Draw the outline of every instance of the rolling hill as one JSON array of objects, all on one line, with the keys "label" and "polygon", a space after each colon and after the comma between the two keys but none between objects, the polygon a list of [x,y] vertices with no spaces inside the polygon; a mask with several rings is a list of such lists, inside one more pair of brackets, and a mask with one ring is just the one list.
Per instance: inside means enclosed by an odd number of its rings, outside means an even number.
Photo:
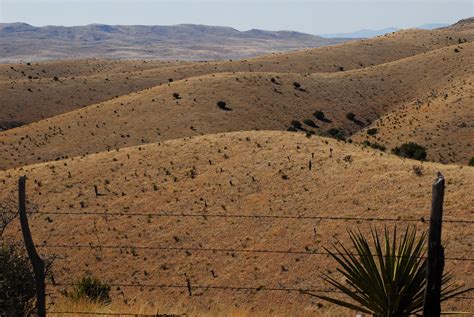
[{"label": "rolling hill", "polygon": [[[0,65],[0,157],[0,203],[16,201],[18,176],[27,175],[28,204],[34,212],[29,216],[33,237],[42,256],[57,256],[47,286],[50,311],[60,307],[64,292],[84,274],[92,274],[112,285],[112,304],[151,314],[225,315],[274,316],[353,315],[299,291],[303,289],[338,295],[321,279],[321,274],[338,274],[326,250],[337,239],[348,242],[345,230],[358,228],[365,233],[372,227],[416,225],[420,231],[427,228],[431,198],[431,184],[438,171],[446,177],[443,236],[446,247],[446,269],[453,272],[458,286],[473,287],[472,232],[474,168],[466,165],[474,153],[474,19],[466,19],[446,28],[431,30],[406,30],[371,39],[352,41],[332,46],[237,60],[199,62],[147,60],[117,60],[93,58]],[[390,150],[405,142],[415,142],[428,149],[427,163],[394,156]],[[122,36],[122,29],[95,25],[81,36]],[[444,311],[471,311],[472,298],[466,297],[450,301],[443,306]],[[6,230],[7,237],[20,240],[21,231],[15,221]],[[270,36],[254,31],[244,36]],[[64,28],[58,36],[73,36]],[[232,29],[218,29],[222,37]]]},{"label": "rolling hill", "polygon": [[[336,128],[348,137],[378,119],[414,102],[429,103],[435,96],[449,94],[452,90],[468,95],[470,90],[464,88],[472,79],[471,67],[474,63],[474,43],[465,43],[444,48],[385,64],[346,72],[310,74],[254,72],[224,73],[200,76],[162,85],[44,120],[0,134],[1,168],[5,169],[22,165],[105,151],[142,144],[197,135],[245,130],[286,130],[296,120],[303,124],[305,120],[313,120],[304,128],[320,134]],[[460,151],[465,145],[466,140],[458,140],[454,161],[466,163],[473,151],[472,146]],[[471,117],[474,108],[465,106],[458,115]],[[327,120],[317,120],[313,115],[317,110],[325,112]],[[232,111],[217,108],[216,103],[224,101]],[[346,117],[349,112],[355,113],[357,120],[350,121]],[[393,127],[400,130],[402,125],[398,124]],[[436,160],[440,158],[434,155],[430,159]],[[454,133],[450,137],[455,139],[458,134]],[[411,140],[404,138],[398,142]]]},{"label": "rolling hill", "polygon": [[227,72],[273,72],[296,73],[323,73],[364,68],[390,62],[466,41],[473,41],[473,23],[466,22],[454,25],[448,28],[433,30],[408,30],[372,39],[355,41],[329,47],[325,47],[282,54],[268,55],[247,60],[193,63],[178,62],[90,60],[69,60],[56,62],[7,65],[0,65],[0,92],[2,96],[0,111],[0,130],[26,124],[120,96],[166,83],[171,79],[175,81],[208,74]]},{"label": "rolling hill", "polygon": [[[262,131],[209,135],[175,140],[36,165],[0,172],[0,181],[5,189],[1,193],[2,199],[15,197],[17,176],[28,174],[28,195],[31,205],[36,205],[42,213],[30,216],[30,224],[41,253],[59,256],[54,265],[54,279],[58,286],[49,286],[48,291],[56,294],[83,274],[92,273],[113,285],[122,285],[113,288],[114,300],[119,303],[140,301],[165,313],[168,306],[181,313],[234,308],[261,314],[298,315],[321,313],[329,309],[327,305],[297,292],[266,291],[265,288],[329,289],[319,278],[321,273],[334,273],[332,262],[326,255],[317,255],[336,238],[346,241],[345,229],[357,227],[364,231],[372,224],[380,229],[384,222],[365,222],[332,220],[325,217],[412,219],[420,229],[426,228],[430,202],[430,186],[436,171],[442,171],[448,181],[445,203],[445,219],[469,219],[474,211],[470,194],[474,191],[474,168],[415,162],[377,151],[318,137],[307,138],[302,134]],[[446,222],[443,228],[444,240],[450,242],[445,257],[464,257],[472,251],[471,225]],[[464,285],[472,285],[473,261],[446,260],[447,270],[455,270],[456,281]],[[467,310],[469,301],[460,300],[447,304],[444,309]],[[247,290],[198,289],[204,285],[251,288]],[[186,277],[196,286],[195,296],[187,296]],[[152,285],[184,285],[184,288],[137,287],[133,284]],[[412,166],[421,166],[421,174],[416,175]],[[10,233],[18,235],[17,226],[11,226]],[[251,252],[264,249],[269,252]]]}]

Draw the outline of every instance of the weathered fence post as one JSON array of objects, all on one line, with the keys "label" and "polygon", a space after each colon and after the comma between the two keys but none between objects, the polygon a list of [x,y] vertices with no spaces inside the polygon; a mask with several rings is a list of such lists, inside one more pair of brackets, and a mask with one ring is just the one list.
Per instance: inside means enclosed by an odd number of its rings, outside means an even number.
[{"label": "weathered fence post", "polygon": [[38,317],[46,317],[45,288],[45,266],[44,262],[37,253],[35,247],[29,227],[26,210],[26,176],[19,177],[19,212],[21,228],[27,252],[32,265],[35,277],[36,287],[37,307]]},{"label": "weathered fence post", "polygon": [[432,203],[428,242],[428,252],[426,276],[427,281],[424,299],[423,317],[439,317],[441,312],[440,298],[442,278],[444,266],[444,249],[441,244],[442,223],[443,205],[445,185],[445,180],[442,174],[440,172],[432,187]]}]

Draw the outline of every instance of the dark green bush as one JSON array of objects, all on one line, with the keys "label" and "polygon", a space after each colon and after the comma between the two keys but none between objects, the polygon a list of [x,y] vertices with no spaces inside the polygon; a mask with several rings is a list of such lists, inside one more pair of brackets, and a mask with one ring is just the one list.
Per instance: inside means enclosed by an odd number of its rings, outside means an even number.
[{"label": "dark green bush", "polygon": [[108,304],[111,302],[110,295],[110,291],[111,287],[107,284],[96,278],[92,276],[85,276],[75,285],[72,291],[66,294],[67,297],[74,301],[79,301],[84,300],[97,303],[104,304]]},{"label": "dark green bush", "polygon": [[5,241],[1,241],[0,258],[0,316],[29,316],[34,308],[35,290],[35,284],[34,275],[27,255],[16,244]]},{"label": "dark green bush", "polygon": [[471,157],[471,158],[468,165],[470,166],[474,166],[474,157]]},{"label": "dark green bush", "polygon": [[305,124],[309,126],[309,127],[318,128],[318,127],[313,120],[309,119],[306,119],[302,122]]},{"label": "dark green bush", "polygon": [[302,124],[297,120],[293,120],[291,123],[292,126],[296,129],[300,129],[302,128]]},{"label": "dark green bush", "polygon": [[367,134],[372,136],[377,134],[378,133],[378,129],[376,128],[371,128],[367,130]]},{"label": "dark green bush", "polygon": [[337,139],[338,140],[344,140],[345,142],[345,136],[344,132],[336,128],[332,128],[327,131],[327,132],[329,135]]},{"label": "dark green bush", "polygon": [[217,103],[217,107],[218,107],[222,110],[227,111],[231,111],[232,109],[227,106],[226,102],[222,101],[218,101]]},{"label": "dark green bush", "polygon": [[427,155],[426,149],[424,147],[413,142],[409,142],[403,144],[396,148],[392,149],[392,153],[393,153],[399,156],[413,159],[422,161],[426,159]]},{"label": "dark green bush", "polygon": [[374,149],[381,150],[381,151],[385,151],[386,149],[387,148],[383,145],[376,142],[371,142],[367,140],[366,139],[363,143],[364,146],[368,146]]},{"label": "dark green bush", "polygon": [[316,119],[323,121],[325,118],[325,114],[321,111],[317,111],[313,114]]},{"label": "dark green bush", "polygon": [[346,118],[351,121],[354,121],[356,117],[356,115],[354,113],[350,112],[346,114]]}]

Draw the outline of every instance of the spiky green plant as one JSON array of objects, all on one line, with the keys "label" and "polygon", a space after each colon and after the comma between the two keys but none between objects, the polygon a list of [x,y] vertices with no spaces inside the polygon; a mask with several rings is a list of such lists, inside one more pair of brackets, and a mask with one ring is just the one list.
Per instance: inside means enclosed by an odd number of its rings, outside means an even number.
[{"label": "spiky green plant", "polygon": [[[392,237],[386,226],[384,230],[384,243],[380,238],[377,230],[371,229],[373,249],[366,238],[361,232],[348,231],[355,251],[351,251],[338,240],[334,245],[335,251],[326,250],[341,266],[336,270],[343,275],[347,284],[342,283],[326,274],[323,279],[353,300],[347,301],[331,297],[315,294],[310,294],[319,298],[341,306],[376,316],[406,316],[420,312],[423,307],[423,301],[426,282],[426,258],[425,254],[426,232],[417,237],[416,228],[407,226],[404,234],[401,238],[397,237],[397,231],[395,226]],[[469,290],[460,291],[460,287],[454,287],[451,281],[453,276],[449,273],[443,275],[442,283],[441,300],[444,301]]]}]

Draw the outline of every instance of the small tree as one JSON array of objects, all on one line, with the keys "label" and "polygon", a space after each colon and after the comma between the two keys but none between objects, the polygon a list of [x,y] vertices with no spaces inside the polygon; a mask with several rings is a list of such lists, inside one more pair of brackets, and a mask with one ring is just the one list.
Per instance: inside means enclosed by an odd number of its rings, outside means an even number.
[{"label": "small tree", "polygon": [[426,149],[424,147],[413,142],[408,142],[410,143],[405,143],[396,148],[392,149],[392,153],[402,157],[411,158],[413,159],[422,161],[426,159],[427,155]]},{"label": "small tree", "polygon": [[36,294],[34,274],[28,257],[24,251],[16,244],[12,241],[7,241],[2,238],[1,244],[0,255],[0,316],[29,316],[32,312],[34,308],[34,301]]}]

